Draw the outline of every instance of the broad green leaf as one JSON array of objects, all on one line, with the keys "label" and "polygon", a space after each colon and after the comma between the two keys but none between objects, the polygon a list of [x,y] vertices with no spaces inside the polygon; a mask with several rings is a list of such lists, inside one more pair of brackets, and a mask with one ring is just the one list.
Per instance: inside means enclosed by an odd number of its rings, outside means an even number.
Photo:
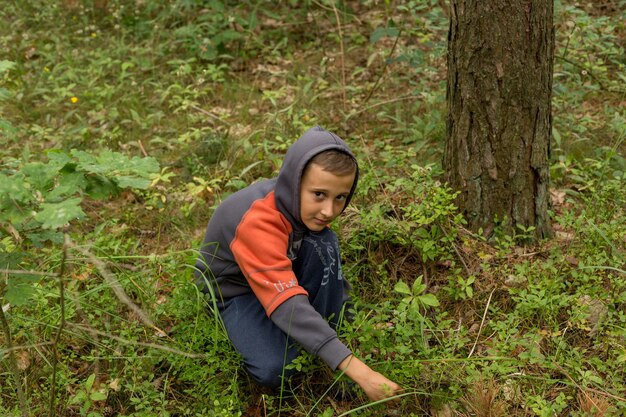
[{"label": "broad green leaf", "polygon": [[8,176],[0,173],[0,203],[6,198],[7,198],[14,202],[29,202],[33,197],[30,183],[26,181],[24,176],[21,172],[14,175]]},{"label": "broad green leaf", "polygon": [[91,198],[96,199],[105,199],[117,194],[119,190],[113,182],[101,176],[91,176],[87,177],[86,176],[87,184],[85,191]]},{"label": "broad green leaf", "polygon": [[10,91],[4,88],[0,88],[0,101],[3,101],[8,99],[11,98],[12,94]]},{"label": "broad green leaf", "polygon": [[408,285],[402,281],[398,281],[395,285],[393,290],[401,294],[411,295],[412,294],[410,289]]},{"label": "broad green leaf", "polygon": [[214,37],[213,38],[213,42],[217,45],[225,43],[234,40],[242,39],[243,35],[240,33],[236,31],[232,30],[224,30]]},{"label": "broad green leaf", "polygon": [[86,381],[85,384],[86,391],[91,391],[92,388],[95,381],[96,376],[95,374],[91,374]]},{"label": "broad green leaf", "polygon": [[12,139],[15,135],[17,133],[17,129],[7,120],[0,118],[0,132],[4,132],[5,136],[6,136]]},{"label": "broad green leaf", "polygon": [[423,278],[420,274],[415,280],[412,286],[412,294],[414,295],[418,295],[424,292],[426,288],[426,285],[421,282]]},{"label": "broad green leaf", "polygon": [[90,399],[93,401],[102,401],[107,399],[107,394],[103,392],[95,391],[97,392],[92,392],[90,395]]},{"label": "broad green leaf", "polygon": [[18,269],[20,263],[28,254],[24,252],[15,251],[11,252],[4,252],[8,247],[3,243],[0,247],[2,250],[0,253],[0,267],[10,269]]},{"label": "broad green leaf", "polygon": [[29,183],[33,185],[35,189],[44,192],[48,190],[52,187],[52,181],[58,173],[58,169],[51,165],[38,162],[25,164],[20,170],[27,176]]},{"label": "broad green leaf", "polygon": [[380,28],[376,28],[374,32],[370,35],[370,43],[375,43],[379,40],[384,37],[396,37],[400,34],[400,30],[397,28],[393,27],[389,27],[385,28],[379,27]]},{"label": "broad green leaf", "polygon": [[428,306],[436,307],[440,305],[438,300],[436,296],[433,294],[425,294],[418,297],[421,303]]},{"label": "broad green leaf", "polygon": [[554,127],[552,129],[552,135],[554,139],[557,146],[558,147],[560,147],[562,141],[561,136],[558,130]]},{"label": "broad green leaf", "polygon": [[87,171],[88,173],[103,174],[110,168],[102,165],[98,162],[95,156],[91,154],[84,151],[76,150],[72,150],[70,154],[78,160],[78,168]]},{"label": "broad green leaf", "polygon": [[32,285],[24,283],[20,283],[13,285],[8,285],[7,290],[4,296],[4,299],[11,304],[17,306],[22,306],[27,304],[32,296],[34,295],[35,291],[34,287]]},{"label": "broad green leaf", "polygon": [[48,164],[55,167],[59,171],[65,167],[69,164],[73,163],[72,158],[64,152],[56,149],[54,149],[47,152],[47,156],[49,161]]},{"label": "broad green leaf", "polygon": [[423,239],[428,239],[431,237],[430,233],[426,228],[422,227],[421,227],[417,229],[416,229],[414,233],[417,237],[419,237]]},{"label": "broad green leaf", "polygon": [[7,289],[4,295],[4,299],[13,305],[20,306],[27,304],[36,291],[34,285],[34,283],[40,278],[35,276],[30,276],[20,275],[18,276],[14,275],[9,277],[7,284]]},{"label": "broad green leaf", "polygon": [[410,309],[416,312],[419,312],[420,310],[420,305],[418,299],[419,298],[412,298],[410,305]]},{"label": "broad green leaf", "polygon": [[42,223],[42,228],[47,229],[55,229],[63,226],[73,220],[83,218],[85,215],[80,206],[82,199],[80,198],[72,198],[59,203],[45,203],[41,205],[42,210],[35,215],[36,220]]},{"label": "broad green leaf", "polygon": [[73,196],[81,192],[87,188],[88,183],[83,174],[82,173],[72,172],[67,173],[61,172],[58,178],[57,186],[45,196],[46,201],[53,202],[58,199]]},{"label": "broad green leaf", "polygon": [[133,109],[130,109],[131,116],[133,121],[139,124],[142,122],[141,116]]},{"label": "broad green leaf", "polygon": [[114,178],[120,188],[129,188],[146,189],[151,185],[151,180],[149,179],[130,176],[119,176]]},{"label": "broad green leaf", "polygon": [[143,158],[135,157],[129,158],[125,155],[121,153],[108,150],[103,151],[97,156],[92,155],[82,151],[72,150],[72,155],[78,159],[78,168],[86,171],[89,173],[101,175],[114,181],[121,188],[128,188],[132,187],[141,188],[147,188],[150,183],[149,179],[151,174],[159,172],[159,164],[154,158],[148,157]]},{"label": "broad green leaf", "polygon": [[39,228],[37,233],[26,233],[26,237],[32,242],[34,246],[38,247],[42,247],[46,242],[50,242],[56,244],[63,244],[64,240],[63,233],[55,231],[49,230],[39,232]]},{"label": "broad green leaf", "polygon": [[10,61],[6,60],[2,60],[1,62],[0,60],[0,73],[2,73],[6,72],[11,69],[15,67],[15,62]]}]

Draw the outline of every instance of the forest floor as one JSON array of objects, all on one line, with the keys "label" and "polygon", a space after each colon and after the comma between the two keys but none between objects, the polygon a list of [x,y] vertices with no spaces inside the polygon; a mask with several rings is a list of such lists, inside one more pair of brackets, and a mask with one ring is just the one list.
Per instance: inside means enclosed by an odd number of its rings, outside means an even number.
[{"label": "forest floor", "polygon": [[[503,222],[489,237],[468,231],[454,204],[454,193],[441,182],[441,161],[446,132],[446,59],[448,16],[442,1],[368,2],[171,1],[37,1],[5,3],[0,11],[0,110],[0,208],[0,259],[8,270],[31,271],[27,277],[5,271],[0,288],[0,303],[6,323],[0,336],[0,415],[127,416],[422,416],[605,416],[626,414],[626,54],[626,5],[623,1],[555,2],[556,52],[553,92],[553,140],[551,150],[551,210],[554,238],[524,246],[532,231],[520,229],[510,237]],[[359,189],[352,205],[333,227],[340,234],[344,273],[354,286],[354,320],[343,327],[340,335],[358,355],[404,388],[394,402],[372,405],[360,391],[344,396],[345,379],[305,353],[294,365],[303,372],[278,394],[260,390],[247,377],[216,316],[193,285],[192,267],[211,212],[224,198],[257,179],[275,176],[288,146],[308,128],[319,124],[345,138],[357,155],[361,169]],[[71,221],[54,221],[61,207]]]}]

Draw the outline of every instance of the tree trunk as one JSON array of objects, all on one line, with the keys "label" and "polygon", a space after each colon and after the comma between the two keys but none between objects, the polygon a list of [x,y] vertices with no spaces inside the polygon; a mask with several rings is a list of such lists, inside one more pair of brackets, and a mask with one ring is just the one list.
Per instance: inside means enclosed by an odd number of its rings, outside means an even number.
[{"label": "tree trunk", "polygon": [[551,100],[554,51],[553,4],[550,0],[451,0],[449,37],[448,41],[447,138],[443,161],[447,180],[452,187],[460,192],[458,204],[473,231],[481,229],[489,236],[497,222],[501,222],[509,234],[519,227],[535,227],[534,238],[551,237],[551,230],[548,212],[549,159],[551,130]]}]

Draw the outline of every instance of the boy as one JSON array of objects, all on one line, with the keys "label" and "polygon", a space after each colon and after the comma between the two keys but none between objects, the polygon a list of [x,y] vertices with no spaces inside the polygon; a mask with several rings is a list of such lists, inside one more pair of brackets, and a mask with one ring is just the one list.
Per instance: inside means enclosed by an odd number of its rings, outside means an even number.
[{"label": "boy", "polygon": [[260,385],[278,388],[283,377],[289,377],[294,371],[283,368],[298,356],[297,343],[313,354],[317,355],[333,369],[340,369],[363,389],[372,401],[392,396],[399,390],[399,386],[357,359],[338,338],[335,330],[349,286],[342,276],[337,238],[327,225],[342,213],[354,193],[358,178],[358,167],[354,156],[343,140],[320,127],[313,127],[289,148],[277,178],[256,183],[230,196],[218,207],[209,223],[200,255],[196,264],[196,283],[203,291],[213,294],[229,338],[243,358],[246,370]]}]

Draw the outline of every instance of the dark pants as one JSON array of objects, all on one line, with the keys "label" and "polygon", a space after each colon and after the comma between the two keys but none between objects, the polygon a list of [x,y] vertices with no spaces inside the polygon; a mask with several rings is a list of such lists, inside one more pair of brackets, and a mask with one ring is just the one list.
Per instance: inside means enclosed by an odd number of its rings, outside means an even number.
[{"label": "dark pants", "polygon": [[[283,368],[299,356],[299,350],[294,341],[290,338],[268,318],[264,309],[254,294],[250,293],[228,299],[219,308],[229,338],[238,352],[242,355],[245,367],[249,374],[261,385],[275,388],[281,385],[281,377],[289,378],[296,370]],[[300,285],[308,291],[310,304],[325,318],[330,318],[331,326],[336,326],[344,302],[348,286],[342,276],[336,235],[331,230],[327,229],[321,232],[308,234],[303,241],[297,259],[292,262],[292,267]]]}]

